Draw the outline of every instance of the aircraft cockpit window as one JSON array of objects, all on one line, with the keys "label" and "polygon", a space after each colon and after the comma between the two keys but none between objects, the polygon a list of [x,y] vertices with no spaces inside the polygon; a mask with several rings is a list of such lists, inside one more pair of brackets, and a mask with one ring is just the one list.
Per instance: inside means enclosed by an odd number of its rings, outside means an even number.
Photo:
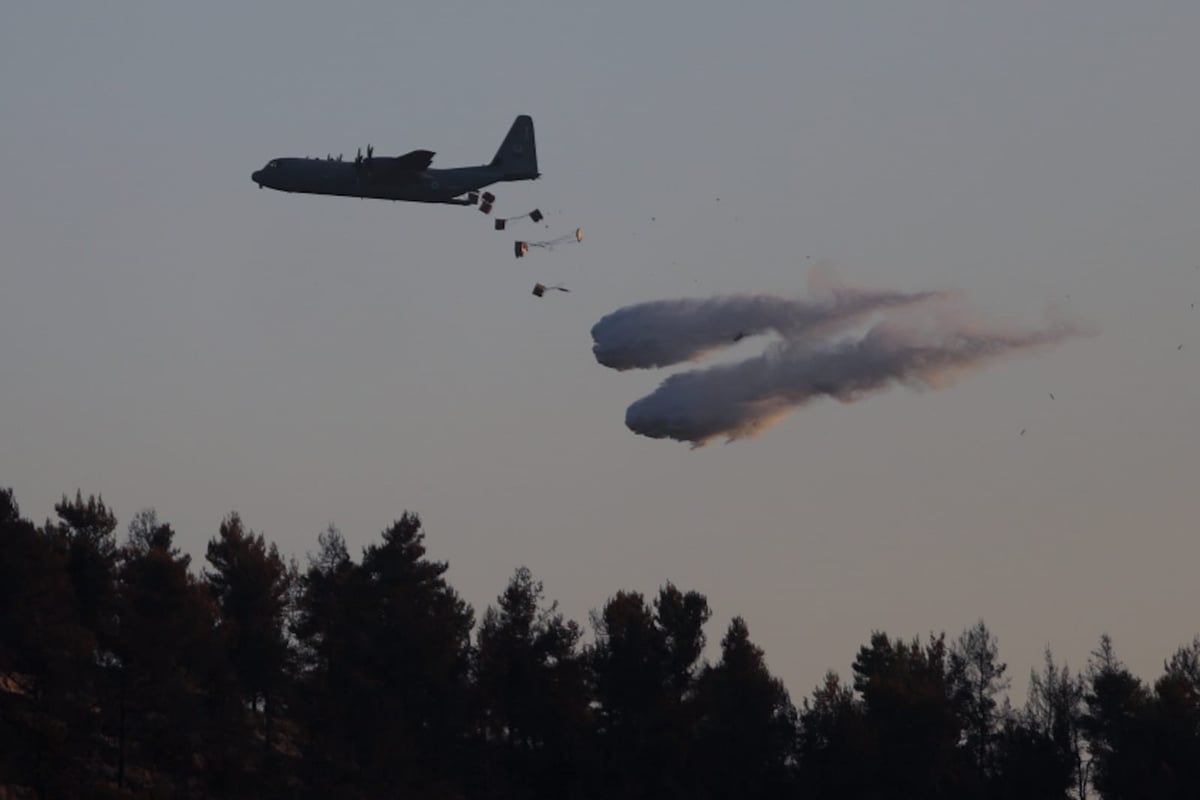
[{"label": "aircraft cockpit window", "polygon": [[272,160],[267,164],[267,168],[269,169],[274,168],[278,166],[278,162],[274,160]]}]

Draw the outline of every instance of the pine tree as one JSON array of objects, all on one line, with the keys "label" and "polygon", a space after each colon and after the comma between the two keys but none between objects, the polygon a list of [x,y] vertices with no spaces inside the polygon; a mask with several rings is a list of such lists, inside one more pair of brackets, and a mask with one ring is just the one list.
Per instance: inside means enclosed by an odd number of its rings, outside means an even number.
[{"label": "pine tree", "polygon": [[67,541],[57,528],[39,529],[23,517],[10,489],[0,489],[0,785],[26,786],[42,798],[78,793],[88,783],[95,725],[92,710],[96,699],[95,636],[80,624],[68,566]]},{"label": "pine tree", "polygon": [[649,794],[682,796],[693,790],[695,782],[687,767],[694,747],[695,729],[693,695],[698,658],[704,647],[703,625],[710,615],[706,599],[697,592],[683,593],[669,583],[660,590],[653,611],[639,592],[619,592],[608,601],[601,614],[592,615],[597,640],[589,650],[604,764],[604,791],[610,794],[629,795]]},{"label": "pine tree", "polygon": [[947,676],[946,647],[943,634],[933,638],[923,647],[917,638],[907,644],[891,640],[884,633],[874,633],[869,647],[862,647],[853,665],[855,688],[863,698],[867,723],[878,738],[878,791],[916,797],[966,797],[978,790],[959,768],[958,747],[962,729],[955,711]]},{"label": "pine tree", "polygon": [[814,690],[811,699],[806,698],[800,716],[799,755],[802,787],[814,798],[851,798],[868,797],[877,783],[878,761],[877,738],[868,725],[864,705],[851,688],[843,685],[837,673],[829,670],[823,683]]},{"label": "pine tree", "polygon": [[477,695],[486,751],[497,753],[498,764],[488,778],[487,793],[492,796],[578,797],[586,781],[584,737],[588,715],[584,665],[577,649],[582,633],[577,623],[564,620],[555,603],[545,605],[543,583],[534,580],[528,568],[519,567],[495,606],[487,608],[479,630],[476,663]]},{"label": "pine tree", "polygon": [[1105,634],[1089,662],[1085,700],[1087,710],[1082,720],[1092,758],[1094,787],[1105,800],[1123,800],[1153,795],[1150,789],[1154,770],[1153,744],[1147,724],[1150,695],[1143,683],[1128,671],[1116,655],[1110,637]]},{"label": "pine tree", "polygon": [[996,736],[1001,726],[1000,706],[996,698],[1011,686],[1011,681],[1004,676],[1007,666],[998,658],[998,642],[983,621],[979,620],[975,625],[965,630],[952,644],[949,650],[948,667],[951,694],[964,731],[964,744],[969,760],[984,783],[991,777]]},{"label": "pine tree", "polygon": [[228,654],[242,694],[254,711],[262,708],[265,744],[269,753],[273,743],[273,725],[281,697],[287,692],[293,655],[287,633],[287,619],[293,574],[280,556],[274,543],[268,545],[262,535],[245,529],[237,512],[230,514],[220,525],[218,536],[208,542],[206,559],[212,567],[203,573],[211,595],[218,607],[220,624]]},{"label": "pine tree", "polygon": [[702,670],[697,687],[699,762],[695,765],[702,775],[708,796],[714,798],[777,797],[789,794],[793,778],[792,768],[796,750],[797,714],[781,681],[771,675],[766,665],[763,650],[750,641],[748,629],[742,617],[734,617],[721,644],[722,654],[720,663]]},{"label": "pine tree", "polygon": [[219,650],[214,632],[215,610],[204,589],[189,572],[190,557],[174,547],[174,533],[169,525],[159,523],[152,510],[140,513],[131,523],[119,573],[117,609],[119,623],[114,647],[119,666],[117,787],[125,785],[127,757],[132,751],[143,765],[168,772],[179,787],[194,770],[194,757],[204,749],[205,713],[211,691],[209,661]]}]

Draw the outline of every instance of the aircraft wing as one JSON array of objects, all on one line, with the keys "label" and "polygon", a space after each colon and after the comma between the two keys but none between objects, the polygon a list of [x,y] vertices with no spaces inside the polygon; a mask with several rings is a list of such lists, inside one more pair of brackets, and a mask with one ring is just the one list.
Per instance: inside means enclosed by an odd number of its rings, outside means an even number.
[{"label": "aircraft wing", "polygon": [[421,172],[429,168],[435,154],[433,151],[423,150],[415,150],[406,154],[392,158],[391,168],[398,172]]},{"label": "aircraft wing", "polygon": [[371,161],[357,165],[356,169],[367,172],[371,180],[391,185],[414,183],[419,182],[421,173],[429,167],[434,155],[432,151],[416,150],[397,157],[377,157]]}]

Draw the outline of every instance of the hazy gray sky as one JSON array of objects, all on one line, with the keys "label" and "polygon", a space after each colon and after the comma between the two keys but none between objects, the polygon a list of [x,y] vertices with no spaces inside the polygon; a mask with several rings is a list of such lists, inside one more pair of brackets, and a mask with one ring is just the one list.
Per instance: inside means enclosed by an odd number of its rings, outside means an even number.
[{"label": "hazy gray sky", "polygon": [[[140,508],[153,505],[197,558],[229,510],[301,560],[332,521],[358,551],[407,508],[423,516],[431,556],[450,561],[450,580],[480,612],[524,563],[579,622],[618,588],[654,593],[665,580],[706,594],[715,611],[710,641],[739,613],[797,701],[832,667],[843,672],[874,628],[904,637],[988,621],[1020,686],[1046,646],[1079,667],[1105,630],[1135,672],[1152,679],[1173,649],[1196,634],[1200,438],[1200,186],[1199,7],[1195,2],[611,3],[434,3],[5,3],[0,18],[0,485],[12,485],[25,514],[41,521],[62,492],[102,493],[125,523]],[[1036,322],[1053,302],[1100,333],[996,364],[943,391],[892,390],[848,406],[820,399],[757,438],[699,449],[636,436],[623,426],[625,409],[674,370],[616,373],[595,363],[589,330],[599,318],[630,302],[733,292],[800,294],[817,262],[862,285],[901,291],[956,288],[989,312]],[[291,195],[254,188],[249,174],[274,156],[433,149],[440,167],[487,161],[517,113],[534,116],[542,180],[498,187],[498,214],[544,210],[550,230],[525,223],[502,234],[476,209]],[[513,259],[511,241],[580,227],[584,243]],[[534,281],[566,283],[572,293],[531,297]]]}]

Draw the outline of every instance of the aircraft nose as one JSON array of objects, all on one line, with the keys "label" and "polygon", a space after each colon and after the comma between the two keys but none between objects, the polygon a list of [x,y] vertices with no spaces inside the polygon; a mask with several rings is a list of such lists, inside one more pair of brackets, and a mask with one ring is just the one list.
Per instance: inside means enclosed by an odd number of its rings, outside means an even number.
[{"label": "aircraft nose", "polygon": [[262,183],[261,176],[262,178],[262,171],[260,170],[252,173],[252,180],[256,183],[261,187]]}]

